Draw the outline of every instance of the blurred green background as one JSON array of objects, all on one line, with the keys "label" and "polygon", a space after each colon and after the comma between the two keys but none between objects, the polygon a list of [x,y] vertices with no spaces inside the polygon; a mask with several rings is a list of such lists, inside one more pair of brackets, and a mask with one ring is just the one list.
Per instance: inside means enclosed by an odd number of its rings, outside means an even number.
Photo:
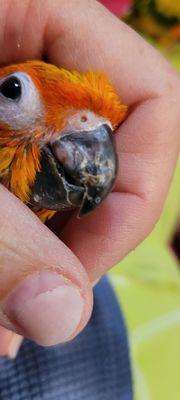
[{"label": "blurred green background", "polygon": [[[162,215],[154,230],[145,241],[132,252],[111,271],[109,275],[123,310],[128,329],[136,400],[180,400],[180,279],[179,260],[172,246],[173,238],[178,229],[180,214],[180,163],[178,163],[176,171]],[[142,34],[166,56],[178,71],[180,71],[180,0],[101,0],[104,4],[114,13],[122,18]],[[176,240],[176,251],[178,245]]]}]

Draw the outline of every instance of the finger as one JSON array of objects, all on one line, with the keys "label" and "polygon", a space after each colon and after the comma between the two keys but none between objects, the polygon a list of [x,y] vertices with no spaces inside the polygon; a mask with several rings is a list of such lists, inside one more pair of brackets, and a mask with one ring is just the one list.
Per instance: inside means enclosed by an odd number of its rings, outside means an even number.
[{"label": "finger", "polygon": [[[94,0],[77,0],[75,5],[73,0],[66,1],[62,0],[26,0],[22,2],[15,0],[0,1],[1,12],[0,17],[0,44],[1,48],[0,63],[5,64],[30,59],[40,58],[45,54],[51,62],[61,66],[85,71],[89,68],[96,70],[106,71],[108,76],[119,92],[122,100],[130,104],[137,103],[148,97],[155,95],[168,87],[169,82],[171,78],[172,70],[168,63],[149,45],[135,32],[113,15],[98,2]],[[95,19],[97,21],[95,30],[94,25]]]},{"label": "finger", "polygon": [[0,57],[0,61],[1,65],[16,62],[30,58],[35,59],[41,57],[43,49],[43,34],[47,17],[45,12],[42,12],[43,6],[43,2],[34,0],[26,0],[22,1],[16,0],[0,0],[0,7],[1,11],[0,16],[0,46],[1,50]]},{"label": "finger", "polygon": [[[76,13],[68,1],[61,11],[61,17],[52,12],[46,31],[46,41],[50,40],[48,53],[51,61],[59,65],[84,70],[91,68],[106,71],[117,89],[122,100],[128,103],[131,107],[129,116],[116,135],[120,169],[115,191],[97,211],[81,220],[74,218],[68,223],[61,237],[85,265],[91,279],[96,279],[110,267],[123,257],[141,241],[152,229],[160,214],[172,176],[178,153],[179,121],[179,105],[178,80],[176,74],[165,60],[150,46],[134,32],[123,24],[97,3],[89,1],[87,6],[87,2],[76,2]],[[96,20],[96,29],[94,29],[94,20]],[[61,23],[57,24],[59,18]]]},{"label": "finger", "polygon": [[[76,0],[76,7],[74,7],[74,1],[61,1],[62,7],[58,7],[60,1],[53,1],[46,23],[46,29],[44,35],[44,46],[49,60],[58,65],[62,65],[70,69],[75,69],[86,72],[89,68],[94,70],[105,71],[110,79],[117,89],[122,100],[129,105],[139,102],[150,97],[155,97],[165,89],[167,89],[171,79],[172,69],[168,63],[162,58],[158,52],[133,30],[113,15],[104,7],[99,2],[92,0]],[[94,29],[94,21],[96,21],[96,29]],[[50,4],[47,0],[46,4]]]},{"label": "finger", "polygon": [[23,339],[22,336],[21,336],[10,331],[0,326],[0,356],[4,356],[11,359],[15,358],[21,345]]},{"label": "finger", "polygon": [[0,324],[8,329],[30,338],[41,344],[48,345],[66,341],[72,337],[82,329],[89,317],[92,306],[92,295],[90,286],[86,274],[77,258],[72,253],[62,242],[44,226],[30,210],[4,188],[0,185],[0,200],[1,204],[0,221],[0,302]]}]

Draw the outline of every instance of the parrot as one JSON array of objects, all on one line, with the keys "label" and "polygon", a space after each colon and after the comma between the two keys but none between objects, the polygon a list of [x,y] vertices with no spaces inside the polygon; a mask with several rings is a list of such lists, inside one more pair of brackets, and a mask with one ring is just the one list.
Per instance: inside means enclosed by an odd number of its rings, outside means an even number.
[{"label": "parrot", "polygon": [[115,90],[104,73],[90,70],[84,73],[69,70],[38,60],[31,60],[0,68],[0,183],[3,185],[24,203],[44,222],[52,217],[55,213],[78,209],[78,218],[82,217],[97,208],[112,189],[117,175],[118,167],[118,162],[114,136],[114,132],[126,117],[127,111],[127,106],[121,102]]}]

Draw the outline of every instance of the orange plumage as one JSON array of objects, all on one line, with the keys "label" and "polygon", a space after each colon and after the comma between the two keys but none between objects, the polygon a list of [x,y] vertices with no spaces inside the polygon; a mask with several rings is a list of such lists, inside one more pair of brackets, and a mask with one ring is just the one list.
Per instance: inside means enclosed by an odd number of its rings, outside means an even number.
[{"label": "orange plumage", "polygon": [[[32,97],[29,101],[31,106],[33,95],[41,111],[35,110],[36,115],[30,124],[30,126],[26,125],[26,114],[28,122],[31,118],[31,107],[24,106],[21,98],[19,105],[15,105],[18,110],[13,119],[8,110],[7,114],[5,109],[5,118],[0,116],[0,180],[7,188],[24,202],[28,204],[30,192],[37,173],[41,169],[40,158],[42,149],[45,144],[58,136],[67,124],[69,119],[79,111],[86,112],[88,110],[110,122],[114,131],[125,118],[127,107],[121,103],[115,91],[112,87],[103,73],[96,73],[89,71],[84,74],[74,71],[71,72],[40,61],[30,61],[20,64],[8,66],[0,69],[0,87],[5,78],[14,74],[22,74],[26,86],[26,75],[31,81],[30,86],[34,85]],[[32,207],[43,221],[56,211],[50,210],[39,210],[32,206]],[[28,97],[27,91],[25,86],[25,96]],[[21,128],[18,118],[18,115],[22,126]],[[11,103],[6,106],[10,109]]]}]

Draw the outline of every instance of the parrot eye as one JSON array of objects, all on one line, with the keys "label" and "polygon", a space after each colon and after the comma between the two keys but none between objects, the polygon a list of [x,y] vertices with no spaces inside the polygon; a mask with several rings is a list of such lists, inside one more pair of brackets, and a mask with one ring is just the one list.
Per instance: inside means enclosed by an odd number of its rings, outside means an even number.
[{"label": "parrot eye", "polygon": [[6,123],[11,129],[15,130],[19,130],[23,129],[28,128],[37,121],[38,117],[39,119],[43,113],[43,107],[41,99],[37,88],[31,77],[25,72],[18,71],[4,77],[0,82],[0,122]]},{"label": "parrot eye", "polygon": [[18,78],[14,76],[10,76],[12,77],[9,77],[5,80],[3,82],[0,87],[0,91],[3,96],[7,98],[12,100],[16,100],[20,99],[22,91],[21,86],[21,84]]}]

